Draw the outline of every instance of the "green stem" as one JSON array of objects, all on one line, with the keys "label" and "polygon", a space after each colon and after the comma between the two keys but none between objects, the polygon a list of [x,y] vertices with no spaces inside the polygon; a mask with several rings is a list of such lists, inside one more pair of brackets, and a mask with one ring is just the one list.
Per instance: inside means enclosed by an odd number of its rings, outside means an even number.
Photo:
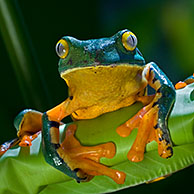
[{"label": "green stem", "polygon": [[44,80],[43,75],[41,72],[40,65],[38,64],[35,52],[33,52],[33,47],[24,24],[23,18],[21,14],[22,14],[19,8],[17,1],[0,0],[0,30],[10,59],[22,94],[25,106],[34,107],[40,109],[44,109],[50,104],[49,99],[48,91],[46,85],[43,80]]}]

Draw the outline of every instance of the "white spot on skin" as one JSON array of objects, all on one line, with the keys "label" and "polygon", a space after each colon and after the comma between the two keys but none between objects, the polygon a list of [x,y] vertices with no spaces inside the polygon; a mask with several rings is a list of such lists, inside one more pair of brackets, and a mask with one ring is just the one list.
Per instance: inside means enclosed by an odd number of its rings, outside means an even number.
[{"label": "white spot on skin", "polygon": [[58,157],[54,157],[53,160],[56,166],[60,166],[62,163],[59,159]]}]

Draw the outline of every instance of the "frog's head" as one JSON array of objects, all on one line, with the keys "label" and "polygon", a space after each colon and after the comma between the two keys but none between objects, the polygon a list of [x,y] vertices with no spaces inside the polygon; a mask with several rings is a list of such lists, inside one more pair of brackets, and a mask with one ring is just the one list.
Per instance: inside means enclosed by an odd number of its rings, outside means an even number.
[{"label": "frog's head", "polygon": [[109,66],[125,64],[136,65],[144,65],[145,61],[142,55],[136,46],[137,44],[137,39],[135,35],[131,31],[127,30],[122,30],[117,33],[113,36],[109,38],[105,38],[86,40],[82,41],[69,36],[65,36],[60,40],[58,42],[56,46],[56,52],[60,58],[59,65],[59,72],[63,78],[68,73],[79,69],[88,67]]}]

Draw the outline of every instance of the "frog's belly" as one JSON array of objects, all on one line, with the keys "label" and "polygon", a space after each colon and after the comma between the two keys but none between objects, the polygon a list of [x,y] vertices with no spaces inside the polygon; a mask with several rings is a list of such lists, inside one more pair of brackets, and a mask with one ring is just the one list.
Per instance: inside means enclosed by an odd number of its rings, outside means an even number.
[{"label": "frog's belly", "polygon": [[107,112],[111,112],[119,109],[120,108],[124,107],[129,106],[135,102],[135,96],[131,96],[123,100],[119,103],[115,103],[113,102],[111,103],[95,105],[83,108],[80,109],[72,113],[72,117],[76,119],[76,120],[89,119],[96,118],[98,116]]},{"label": "frog's belly", "polygon": [[128,106],[135,102],[136,97],[138,93],[144,89],[147,83],[142,77],[143,67],[134,65],[128,65],[122,64],[122,65],[110,67],[111,66],[105,66],[89,67],[76,70],[68,73],[69,74],[62,75],[69,87],[69,92],[73,99],[70,105],[72,110],[76,110],[72,114],[73,117],[77,119],[87,119],[94,118],[104,113],[113,111],[123,107]]}]

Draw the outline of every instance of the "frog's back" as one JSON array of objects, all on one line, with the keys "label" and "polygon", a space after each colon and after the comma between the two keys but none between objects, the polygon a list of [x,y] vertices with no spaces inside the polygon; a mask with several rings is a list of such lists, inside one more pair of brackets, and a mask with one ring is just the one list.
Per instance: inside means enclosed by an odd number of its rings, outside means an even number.
[{"label": "frog's back", "polygon": [[93,118],[106,112],[110,112],[118,109],[122,107],[128,106],[135,102],[136,95],[145,88],[146,82],[142,78],[142,73],[144,66],[124,64],[119,65],[115,64],[107,66],[99,66],[93,67],[79,68],[69,71],[62,75],[69,87],[69,93],[73,98],[72,102],[72,106],[76,106],[79,104],[80,109],[71,115],[77,119],[86,119]]}]

